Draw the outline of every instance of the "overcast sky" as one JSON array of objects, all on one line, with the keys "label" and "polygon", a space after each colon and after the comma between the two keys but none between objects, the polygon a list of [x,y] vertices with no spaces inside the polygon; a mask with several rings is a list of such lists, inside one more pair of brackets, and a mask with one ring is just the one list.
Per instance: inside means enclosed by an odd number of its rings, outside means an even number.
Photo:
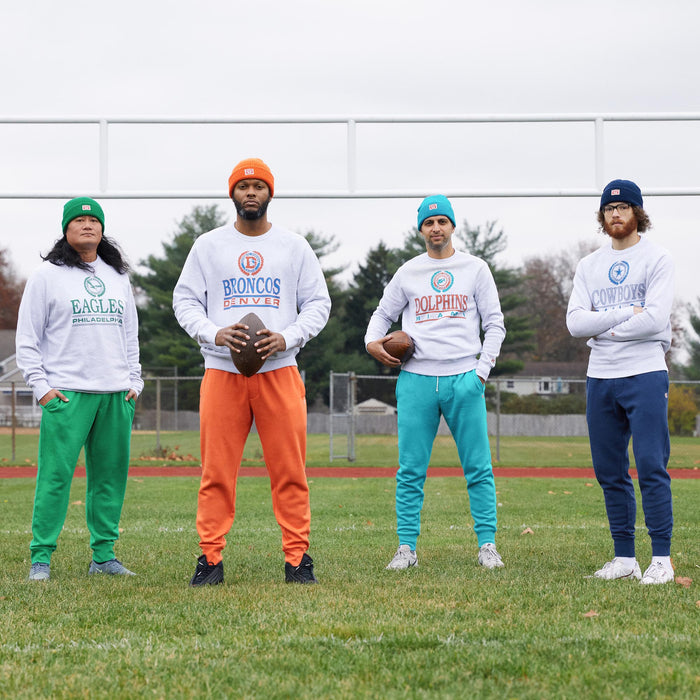
[{"label": "overcast sky", "polygon": [[[1,117],[103,117],[364,116],[685,113],[700,115],[699,46],[700,4],[696,0],[542,1],[495,0],[491,2],[394,0],[225,2],[172,0],[108,3],[40,0],[2,4],[0,11]],[[357,187],[362,190],[406,190],[424,194],[528,189],[597,192],[610,178],[633,178],[644,191],[700,190],[700,122],[614,123],[604,128],[605,157],[599,183],[595,174],[593,128],[590,124],[359,125],[357,133]],[[286,200],[284,192],[344,189],[346,181],[345,131],[342,126],[114,126],[109,131],[109,188],[114,191],[169,190],[225,193],[229,171],[241,157],[260,156],[272,167],[279,196],[268,210],[272,222],[292,229],[334,235],[341,246],[333,262],[348,262],[348,275],[379,240],[396,246],[413,225],[420,198]],[[88,194],[100,200],[97,126],[18,126],[0,122],[0,192]],[[496,219],[509,239],[503,262],[518,266],[529,256],[551,254],[582,241],[603,241],[595,223],[598,195],[584,197],[534,198],[457,197],[453,201],[456,217],[476,225]],[[102,198],[107,228],[133,264],[160,251],[180,220],[196,204],[219,203],[230,215],[234,210],[228,200],[130,200]],[[646,196],[645,205],[654,225],[649,235],[669,249],[677,262],[677,295],[685,302],[698,299],[700,196]],[[63,199],[0,198],[0,246],[8,248],[17,273],[27,277],[59,235]]]}]

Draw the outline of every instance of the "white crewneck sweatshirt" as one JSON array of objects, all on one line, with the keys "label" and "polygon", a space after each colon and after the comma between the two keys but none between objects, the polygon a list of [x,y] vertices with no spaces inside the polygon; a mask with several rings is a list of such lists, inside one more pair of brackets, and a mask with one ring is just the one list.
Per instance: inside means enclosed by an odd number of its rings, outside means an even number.
[{"label": "white crewneck sweatshirt", "polygon": [[38,400],[52,389],[97,393],[109,393],[133,389],[139,394],[143,388],[139,356],[137,311],[128,275],[119,273],[99,257],[91,265],[92,271],[45,262],[31,275],[26,285],[20,306],[16,337],[16,360],[26,382]]},{"label": "white crewneck sweatshirt", "polygon": [[[587,375],[596,378],[617,378],[666,369],[665,354],[671,346],[671,328],[670,317],[674,293],[674,265],[669,252],[644,236],[640,237],[640,241],[626,250],[614,250],[610,241],[580,261],[576,270],[566,320],[569,331],[575,337],[588,337],[588,345],[591,349]],[[634,314],[634,306],[645,307],[642,313]]]},{"label": "white crewneck sweatshirt", "polygon": [[296,364],[296,356],[300,348],[323,329],[329,317],[331,303],[320,263],[307,241],[300,235],[273,225],[269,231],[259,236],[250,236],[240,233],[231,223],[199,236],[193,245],[174,290],[173,303],[176,318],[185,331],[200,344],[206,367],[237,373],[228,347],[214,345],[218,329],[237,323],[250,312],[257,314],[268,329],[282,334],[286,343],[286,351],[275,354],[265,362],[260,373]]},{"label": "white crewneck sweatshirt", "polygon": [[[391,324],[402,315],[402,329],[414,339],[415,353],[403,366],[404,371],[431,376],[445,376],[464,373],[475,369],[480,378],[487,379],[499,353],[506,332],[496,286],[487,264],[481,259],[460,251],[446,259],[431,258],[426,252],[417,256],[401,266],[387,286],[377,308],[370,319],[365,337],[365,345],[385,336]],[[481,328],[484,332],[483,345],[480,337]]]}]

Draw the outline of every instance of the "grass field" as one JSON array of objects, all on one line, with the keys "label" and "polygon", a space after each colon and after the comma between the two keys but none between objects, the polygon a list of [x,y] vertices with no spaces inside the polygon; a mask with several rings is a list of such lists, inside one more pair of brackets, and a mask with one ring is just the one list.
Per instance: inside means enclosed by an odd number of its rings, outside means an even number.
[{"label": "grass field", "polygon": [[[500,441],[500,460],[496,460],[496,439],[491,437],[492,453],[495,465],[506,467],[592,467],[588,442],[586,437],[502,437]],[[156,449],[156,434],[151,431],[139,431],[132,434],[131,464],[136,465],[200,465],[199,433],[194,431],[164,432],[160,434],[160,450]],[[329,437],[325,434],[308,435],[307,465],[311,467],[356,466],[388,467],[397,465],[397,436],[375,435],[362,435],[356,437],[356,460],[351,463],[344,459],[329,460]],[[8,430],[0,430],[0,465],[19,465],[36,464],[38,431],[16,435],[15,460],[12,460],[11,437]],[[700,438],[673,437],[669,467],[700,469]],[[431,462],[436,467],[455,466],[459,464],[456,448],[451,437],[441,436],[436,439]],[[244,464],[251,466],[264,466],[259,437],[254,434],[249,437],[244,454]],[[337,451],[344,447],[336,436]],[[80,463],[85,463],[81,454]]]},{"label": "grass field", "polygon": [[[0,697],[27,698],[577,698],[695,698],[700,696],[700,597],[696,580],[700,574],[700,481],[674,481],[675,532],[672,552],[677,576],[695,580],[688,585],[644,586],[628,581],[604,582],[585,577],[612,555],[599,488],[583,479],[497,479],[499,506],[498,545],[506,563],[504,570],[486,571],[476,565],[476,541],[468,520],[466,489],[460,478],[430,478],[427,482],[418,568],[399,573],[383,570],[395,549],[392,479],[313,479],[311,485],[313,521],[311,551],[321,585],[310,587],[284,585],[280,533],[273,518],[267,478],[240,479],[236,518],[225,553],[226,583],[202,590],[187,587],[198,552],[194,523],[198,480],[191,477],[129,478],[118,556],[139,575],[129,579],[88,577],[89,549],[84,517],[84,479],[75,479],[66,525],[52,562],[52,579],[46,583],[27,582],[33,479],[8,479],[0,482],[0,617]],[[638,556],[643,568],[650,562],[650,547],[644,528],[638,528]]]}]

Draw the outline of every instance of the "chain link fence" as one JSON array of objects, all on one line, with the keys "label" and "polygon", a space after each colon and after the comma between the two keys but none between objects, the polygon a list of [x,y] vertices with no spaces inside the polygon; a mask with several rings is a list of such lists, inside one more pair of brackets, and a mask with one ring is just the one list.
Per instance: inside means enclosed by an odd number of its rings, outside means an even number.
[{"label": "chain link fence", "polygon": [[[556,377],[496,377],[489,380],[486,389],[489,434],[495,438],[495,458],[500,459],[500,437],[505,436],[587,436],[585,413],[585,379],[572,379]],[[397,375],[366,375],[330,372],[329,406],[311,406],[308,416],[308,433],[329,435],[329,459],[355,460],[355,436],[370,434],[397,435],[395,388]],[[201,377],[165,376],[145,376],[144,390],[138,400],[133,429],[154,432],[156,449],[160,449],[161,432],[170,431],[199,431],[199,390]],[[38,427],[41,419],[41,408],[20,377],[0,382],[0,427],[11,428],[13,451],[16,429]],[[690,400],[688,411],[700,405],[700,382],[675,382],[671,386],[683,389]],[[689,432],[696,436],[700,435],[700,415],[695,414]],[[537,411],[518,412],[518,406],[528,404],[532,410],[533,399],[542,402]],[[442,419],[438,434],[449,435],[449,428]],[[559,411],[547,413],[556,403]]]}]

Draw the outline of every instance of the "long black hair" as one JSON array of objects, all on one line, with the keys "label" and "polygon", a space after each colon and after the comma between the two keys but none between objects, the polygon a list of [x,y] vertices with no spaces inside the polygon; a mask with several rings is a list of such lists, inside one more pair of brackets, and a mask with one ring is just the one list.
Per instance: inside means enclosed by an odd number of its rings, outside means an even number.
[{"label": "long black hair", "polygon": [[[57,240],[49,253],[45,256],[41,256],[44,261],[48,261],[58,266],[76,267],[84,270],[91,271],[91,265],[83,260],[79,254],[68,242],[65,236]],[[124,257],[116,244],[104,235],[97,248],[97,254],[109,265],[121,274],[128,272],[130,268]]]}]

